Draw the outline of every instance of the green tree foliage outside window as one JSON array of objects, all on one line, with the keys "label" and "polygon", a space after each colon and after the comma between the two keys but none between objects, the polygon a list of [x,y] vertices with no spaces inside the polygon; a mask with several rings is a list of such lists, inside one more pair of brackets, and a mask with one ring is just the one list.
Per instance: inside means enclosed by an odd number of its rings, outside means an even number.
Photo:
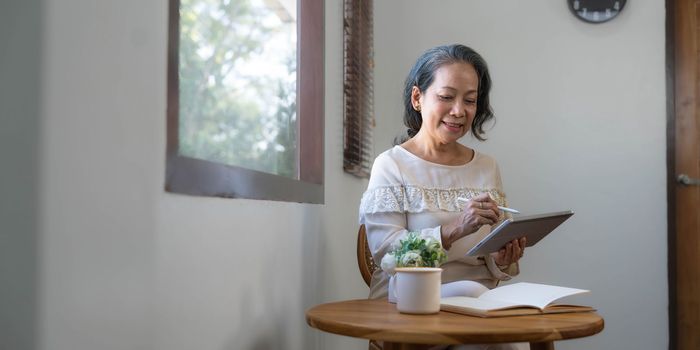
[{"label": "green tree foliage outside window", "polygon": [[179,150],[183,155],[293,178],[297,177],[297,117],[296,4],[286,0],[182,0],[180,5],[179,96]]}]

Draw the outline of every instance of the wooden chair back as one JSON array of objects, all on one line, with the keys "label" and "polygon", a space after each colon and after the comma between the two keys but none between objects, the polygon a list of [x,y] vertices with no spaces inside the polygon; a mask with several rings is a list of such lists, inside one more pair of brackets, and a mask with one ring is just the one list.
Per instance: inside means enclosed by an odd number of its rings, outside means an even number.
[{"label": "wooden chair back", "polygon": [[[375,263],[372,257],[370,248],[367,240],[365,226],[361,225],[358,230],[357,245],[357,260],[359,269],[363,279],[369,288],[371,281],[372,274],[379,268]],[[369,340],[368,349],[371,350],[383,350],[383,345],[374,340]]]},{"label": "wooden chair back", "polygon": [[368,287],[370,284],[372,275],[379,267],[375,263],[372,257],[369,247],[366,234],[365,226],[361,225],[358,231],[357,244],[357,260],[359,269],[363,279]]}]

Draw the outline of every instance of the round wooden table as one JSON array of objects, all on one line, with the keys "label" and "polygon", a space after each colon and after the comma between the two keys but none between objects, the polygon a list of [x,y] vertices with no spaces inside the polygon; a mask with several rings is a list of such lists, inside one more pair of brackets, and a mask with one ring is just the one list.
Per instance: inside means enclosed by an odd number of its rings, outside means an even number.
[{"label": "round wooden table", "polygon": [[361,299],[322,304],[311,308],[306,313],[306,320],[310,326],[326,332],[360,338],[384,341],[384,349],[410,349],[421,348],[421,344],[475,344],[521,342],[530,342],[531,350],[554,349],[553,341],[590,336],[600,332],[604,327],[603,318],[594,312],[537,315],[485,318],[475,317],[445,312],[429,315],[413,315],[398,313],[395,304],[388,303],[386,299]]}]

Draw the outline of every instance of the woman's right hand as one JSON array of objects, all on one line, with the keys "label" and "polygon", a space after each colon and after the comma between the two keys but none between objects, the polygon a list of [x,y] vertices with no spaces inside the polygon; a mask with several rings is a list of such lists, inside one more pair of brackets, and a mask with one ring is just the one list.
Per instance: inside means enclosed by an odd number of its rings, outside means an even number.
[{"label": "woman's right hand", "polygon": [[459,217],[451,223],[442,226],[441,235],[443,247],[448,250],[453,242],[463,237],[475,232],[483,225],[492,225],[498,221],[500,215],[497,203],[486,193],[482,193],[466,202]]}]

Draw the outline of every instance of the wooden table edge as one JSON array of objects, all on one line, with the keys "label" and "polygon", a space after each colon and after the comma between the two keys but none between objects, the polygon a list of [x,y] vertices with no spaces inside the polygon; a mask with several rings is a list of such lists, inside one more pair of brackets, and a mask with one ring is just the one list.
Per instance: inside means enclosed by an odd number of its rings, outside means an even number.
[{"label": "wooden table edge", "polygon": [[[310,313],[320,307],[329,305],[355,301],[363,301],[367,299],[350,300],[324,303],[308,308],[305,313],[305,318],[308,325],[322,331],[334,334],[359,338],[395,342],[406,342],[407,339],[412,339],[411,343],[421,344],[465,344],[465,339],[470,338],[470,343],[502,343],[503,340],[493,338],[493,334],[473,335],[467,337],[451,334],[438,334],[431,332],[421,332],[415,329],[403,332],[399,330],[393,330],[389,333],[378,333],[375,327],[353,324],[351,328],[346,323],[319,316],[311,317]],[[575,325],[570,327],[563,326],[554,331],[545,334],[527,333],[513,335],[509,338],[509,342],[525,342],[546,344],[554,341],[581,338],[598,334],[604,329],[604,319],[593,310],[587,314],[593,313],[599,318],[585,329]],[[415,340],[422,335],[429,337],[430,341]],[[510,316],[502,318],[520,318],[533,316]],[[475,316],[460,315],[466,317],[473,317]],[[338,328],[344,328],[340,332]]]}]

